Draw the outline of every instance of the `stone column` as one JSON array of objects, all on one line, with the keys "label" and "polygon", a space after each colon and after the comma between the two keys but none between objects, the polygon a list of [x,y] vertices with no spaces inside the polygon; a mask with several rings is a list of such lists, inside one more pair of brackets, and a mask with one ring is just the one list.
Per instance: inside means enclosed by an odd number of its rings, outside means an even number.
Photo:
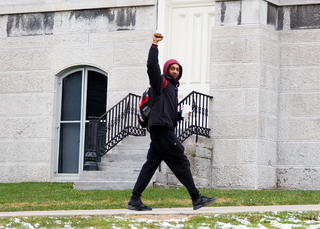
[{"label": "stone column", "polygon": [[210,112],[211,116],[210,124],[213,146],[212,188],[238,188],[243,189],[274,188],[276,184],[276,164],[278,124],[278,84],[280,68],[279,63],[280,56],[277,31],[267,26],[267,14],[268,4],[263,0],[235,0],[231,1],[217,0],[216,5],[216,19],[211,46],[210,94],[214,96]]}]

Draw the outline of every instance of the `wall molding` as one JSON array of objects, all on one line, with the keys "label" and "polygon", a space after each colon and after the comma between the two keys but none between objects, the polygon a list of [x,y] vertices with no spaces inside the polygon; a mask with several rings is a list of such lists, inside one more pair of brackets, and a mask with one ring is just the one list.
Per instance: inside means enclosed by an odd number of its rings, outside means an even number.
[{"label": "wall molding", "polygon": [[72,1],[68,0],[61,0],[57,2],[51,2],[41,3],[37,2],[21,3],[4,3],[0,4],[0,15],[14,14],[27,13],[54,12],[60,11],[81,10],[86,9],[109,8],[123,7],[134,6],[148,6],[157,4],[157,0],[89,0],[91,1],[85,0]]},{"label": "wall molding", "polygon": [[[316,4],[320,4],[320,0],[263,0],[265,1],[273,4],[279,6],[283,6],[300,5],[305,5]],[[231,1],[243,1],[241,0],[216,0],[216,2]]]},{"label": "wall molding", "polygon": [[274,4],[278,6],[282,6],[299,5],[305,5],[316,4],[320,4],[320,0],[266,0],[266,1]]}]

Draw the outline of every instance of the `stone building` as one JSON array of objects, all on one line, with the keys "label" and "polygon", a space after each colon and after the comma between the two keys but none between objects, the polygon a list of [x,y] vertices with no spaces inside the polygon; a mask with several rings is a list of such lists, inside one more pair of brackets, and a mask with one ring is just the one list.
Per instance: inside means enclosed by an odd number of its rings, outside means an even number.
[{"label": "stone building", "polygon": [[271,1],[249,0],[241,1],[216,1],[216,23],[212,33],[210,84],[210,93],[214,98],[211,120],[213,147],[213,187],[252,188],[278,188],[320,190],[320,182],[319,165],[320,159],[320,132],[318,127],[320,110],[318,103],[320,88],[318,71],[320,66],[318,49],[320,33],[319,26],[320,1],[273,0]]},{"label": "stone building", "polygon": [[[115,1],[107,0],[78,1],[66,0],[3,0],[0,4],[0,99],[0,182],[47,181],[81,181],[88,128],[88,116],[100,116],[130,93],[140,94],[148,85],[146,70],[147,55],[153,33],[158,30],[166,36],[160,47],[160,63],[169,58],[177,58],[185,67],[180,91],[181,99],[193,90],[213,96],[209,109],[210,139],[200,138],[197,144],[192,137],[184,143],[192,165],[192,170],[198,187],[209,188],[274,189],[297,189],[320,190],[320,133],[319,129],[320,103],[319,51],[320,47],[320,0],[197,0],[119,0]],[[172,186],[180,184],[164,164],[154,180],[157,185]]]}]

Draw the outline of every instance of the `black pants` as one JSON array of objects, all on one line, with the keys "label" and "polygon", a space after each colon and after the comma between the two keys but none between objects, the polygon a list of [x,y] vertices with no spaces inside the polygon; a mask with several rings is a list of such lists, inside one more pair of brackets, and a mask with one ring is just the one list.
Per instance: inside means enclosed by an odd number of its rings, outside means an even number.
[{"label": "black pants", "polygon": [[192,199],[198,198],[199,192],[195,186],[193,178],[190,169],[190,163],[185,154],[184,153],[184,147],[180,142],[172,129],[167,127],[161,126],[152,126],[150,129],[150,135],[151,141],[150,146],[145,164],[143,165],[133,190],[132,193],[132,199],[138,199],[147,186],[155,172],[162,160],[166,163],[171,170],[179,180],[187,189]]}]

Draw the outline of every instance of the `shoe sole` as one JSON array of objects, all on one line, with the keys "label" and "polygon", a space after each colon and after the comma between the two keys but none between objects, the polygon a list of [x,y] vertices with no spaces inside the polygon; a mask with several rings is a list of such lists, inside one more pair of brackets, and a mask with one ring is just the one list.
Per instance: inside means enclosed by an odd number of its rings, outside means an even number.
[{"label": "shoe sole", "polygon": [[139,211],[150,211],[153,209],[151,208],[152,209],[140,208],[136,207],[128,205],[127,204],[126,209],[130,210]]},{"label": "shoe sole", "polygon": [[193,211],[194,210],[200,209],[200,208],[208,205],[212,203],[217,200],[217,197],[214,197],[213,200],[210,201],[202,205],[197,205],[193,207]]}]

